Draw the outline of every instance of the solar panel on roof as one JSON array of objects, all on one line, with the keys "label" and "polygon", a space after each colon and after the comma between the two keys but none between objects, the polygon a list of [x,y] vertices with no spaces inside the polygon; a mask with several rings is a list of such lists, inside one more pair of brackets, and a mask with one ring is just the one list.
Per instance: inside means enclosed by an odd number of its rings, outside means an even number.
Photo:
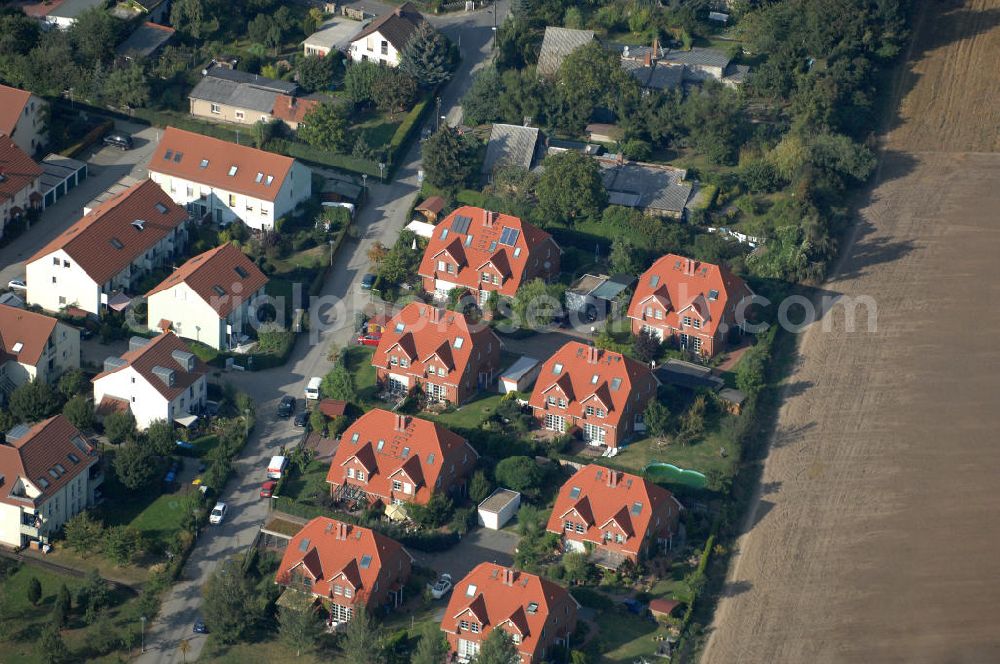
[{"label": "solar panel on roof", "polygon": [[471,223],[471,217],[460,215],[458,215],[450,227],[454,232],[461,233],[466,233]]},{"label": "solar panel on roof", "polygon": [[500,241],[499,239],[500,244],[508,246],[514,246],[519,236],[519,229],[504,227],[501,234]]}]

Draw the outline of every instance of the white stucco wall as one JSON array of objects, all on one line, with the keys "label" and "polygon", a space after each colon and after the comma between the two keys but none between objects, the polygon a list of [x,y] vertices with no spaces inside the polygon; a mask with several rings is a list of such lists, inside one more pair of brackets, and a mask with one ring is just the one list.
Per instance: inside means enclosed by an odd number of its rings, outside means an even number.
[{"label": "white stucco wall", "polygon": [[171,321],[176,334],[183,338],[195,340],[220,350],[224,345],[225,325],[213,308],[187,285],[183,282],[173,287],[156,293],[148,298],[148,324],[152,327],[158,325],[159,321],[165,319]]},{"label": "white stucco wall", "polygon": [[94,381],[94,403],[97,407],[105,395],[128,401],[139,430],[147,428],[151,422],[161,419],[171,422],[176,418],[187,414],[191,403],[204,403],[207,397],[207,381],[203,375],[191,387],[192,394],[187,390],[170,402],[151,384],[130,366]]},{"label": "white stucco wall", "polygon": [[27,154],[33,157],[38,149],[47,142],[45,134],[45,125],[43,115],[43,110],[46,105],[45,101],[35,95],[31,95],[15,126],[12,138],[16,145]]},{"label": "white stucco wall", "polygon": [[[374,32],[366,37],[351,43],[349,52],[352,60],[356,62],[366,61],[381,62],[388,66],[397,66],[399,62],[399,51],[378,32]],[[386,53],[382,52],[383,42],[386,46]]]},{"label": "white stucco wall", "polygon": [[[26,265],[27,302],[49,311],[58,311],[70,305],[74,305],[86,311],[96,314],[100,314],[100,287],[64,250],[59,249]],[[59,265],[54,265],[54,259],[58,259]],[[69,262],[69,267],[65,267],[65,262]]]},{"label": "white stucco wall", "polygon": [[[21,520],[21,508],[0,502],[0,542],[4,545],[13,547],[20,546],[21,542],[20,526]],[[8,482],[13,481],[13,478],[5,478]]]}]

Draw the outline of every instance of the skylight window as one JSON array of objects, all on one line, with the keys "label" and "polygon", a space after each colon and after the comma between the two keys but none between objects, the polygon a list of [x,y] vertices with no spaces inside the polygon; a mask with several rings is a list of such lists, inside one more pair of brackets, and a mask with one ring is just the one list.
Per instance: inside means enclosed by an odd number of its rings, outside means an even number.
[{"label": "skylight window", "polygon": [[709,295],[708,299],[711,301],[714,301],[718,299],[719,295],[719,291],[714,289],[709,291]]},{"label": "skylight window", "polygon": [[137,219],[133,221],[131,225],[137,229],[139,231],[145,230],[144,229],[144,227],[145,221],[141,219]]},{"label": "skylight window", "polygon": [[274,175],[267,175],[265,181],[265,185],[269,187],[272,183],[274,179]]},{"label": "skylight window", "polygon": [[173,151],[171,150],[167,150],[163,158],[164,160],[168,160],[172,159],[173,155]]},{"label": "skylight window", "polygon": [[154,207],[158,212],[162,214],[166,214],[168,210],[168,208],[162,203],[156,203]]},{"label": "skylight window", "polygon": [[13,353],[19,353],[23,348],[23,343],[18,341],[13,345],[11,349]]},{"label": "skylight window", "polygon": [[560,363],[556,363],[553,367],[552,371],[554,375],[560,375],[563,369],[563,365]]},{"label": "skylight window", "polygon": [[370,567],[372,560],[372,556],[367,554],[362,557],[360,564],[361,569],[367,569]]},{"label": "skylight window", "polygon": [[65,467],[60,464],[57,463],[55,466],[56,470],[58,471],[60,475],[66,473],[66,471]]},{"label": "skylight window", "polygon": [[68,456],[69,460],[75,464],[78,464],[80,460],[75,454],[71,453]]},{"label": "skylight window", "polygon": [[643,506],[641,502],[634,502],[631,509],[631,514],[636,516],[640,514],[642,510]]},{"label": "skylight window", "polygon": [[496,240],[494,240],[490,243],[489,248],[489,253],[493,254],[497,248],[498,244]]},{"label": "skylight window", "polygon": [[612,379],[611,384],[611,390],[616,391],[621,388],[621,379],[616,377],[616,378]]},{"label": "skylight window", "polygon": [[238,276],[242,278],[246,278],[248,276],[248,272],[242,267],[237,265],[234,269]]},{"label": "skylight window", "polygon": [[464,337],[456,337],[454,341],[454,348],[456,349],[460,349],[463,347],[464,343]]},{"label": "skylight window", "polygon": [[304,552],[308,551],[310,543],[310,541],[307,537],[300,542],[299,549],[300,551]]},{"label": "skylight window", "polygon": [[410,451],[410,447],[406,446],[408,447],[404,447],[401,454],[402,458],[408,458]]},{"label": "skylight window", "polygon": [[211,287],[213,288],[212,289],[217,295],[222,296],[226,295],[226,293],[224,289],[219,285],[215,285]]},{"label": "skylight window", "polygon": [[206,168],[209,164],[209,160],[207,159],[202,159],[199,165],[202,169]]},{"label": "skylight window", "polygon": [[183,153],[177,151],[174,155],[173,160],[175,163],[179,163],[183,157]]},{"label": "skylight window", "polygon": [[464,244],[466,247],[470,246],[473,240],[473,235],[470,234],[466,236],[466,238]]},{"label": "skylight window", "polygon": [[435,459],[435,455],[434,453],[430,453],[427,457],[426,461],[427,465],[433,465]]},{"label": "skylight window", "polygon": [[534,614],[537,612],[539,604],[535,602],[530,602],[527,607],[527,612],[530,614]]},{"label": "skylight window", "polygon": [[124,248],[123,243],[117,238],[112,237],[109,241],[110,243],[115,249],[120,250]]},{"label": "skylight window", "polygon": [[377,451],[381,452],[383,450],[385,442],[384,440],[379,440],[377,444]]},{"label": "skylight window", "polygon": [[654,288],[658,285],[660,280],[660,276],[655,274],[650,277],[650,287],[654,287]]},{"label": "skylight window", "polygon": [[356,432],[352,434],[351,441],[353,443],[357,443],[359,439],[359,434],[360,433]]},{"label": "skylight window", "polygon": [[591,384],[597,384],[599,380],[599,374],[594,374],[591,380]]},{"label": "skylight window", "polygon": [[59,475],[54,468],[50,468],[48,471],[49,475],[54,479],[58,479]]},{"label": "skylight window", "polygon": [[232,166],[231,166],[228,172],[228,176],[235,176],[238,170],[238,166],[234,165]]},{"label": "skylight window", "polygon": [[46,489],[49,485],[49,482],[43,477],[39,477],[37,481],[37,482],[42,489]]},{"label": "skylight window", "polygon": [[466,596],[471,597],[475,596],[477,590],[477,586],[474,584],[469,584],[466,591]]},{"label": "skylight window", "polygon": [[398,333],[402,333],[405,327],[404,323],[402,322],[397,322],[396,326],[395,327],[395,332]]},{"label": "skylight window", "polygon": [[575,499],[579,497],[581,493],[581,488],[576,486],[573,486],[569,495],[570,499]]},{"label": "skylight window", "polygon": [[449,229],[448,228],[444,228],[441,232],[440,237],[442,240],[447,238]]},{"label": "skylight window", "polygon": [[257,184],[261,183],[263,179],[264,175],[261,171],[256,174],[255,181]]}]

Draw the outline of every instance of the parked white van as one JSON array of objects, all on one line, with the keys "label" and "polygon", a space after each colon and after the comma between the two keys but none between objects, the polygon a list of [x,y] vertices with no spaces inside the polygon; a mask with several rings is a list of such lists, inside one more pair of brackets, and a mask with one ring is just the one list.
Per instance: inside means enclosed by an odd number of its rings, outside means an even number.
[{"label": "parked white van", "polygon": [[273,456],[269,463],[267,471],[267,479],[280,480],[287,465],[287,458],[284,456]]},{"label": "parked white van", "polygon": [[319,377],[311,377],[305,389],[305,399],[319,400],[320,396],[320,387],[323,379]]}]

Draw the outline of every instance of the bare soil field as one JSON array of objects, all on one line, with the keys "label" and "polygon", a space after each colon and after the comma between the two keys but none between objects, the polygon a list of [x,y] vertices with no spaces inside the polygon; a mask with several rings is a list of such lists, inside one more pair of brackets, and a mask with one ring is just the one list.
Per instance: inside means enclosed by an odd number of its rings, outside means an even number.
[{"label": "bare soil field", "polygon": [[702,661],[713,664],[762,663],[1000,662],[1000,334],[1000,61],[1000,0],[926,1],[907,71],[901,80],[898,118],[884,139],[885,152],[876,181],[826,293],[872,297],[877,305],[877,327],[869,331],[861,308],[853,332],[839,306],[803,333],[755,503],[738,546]]}]

